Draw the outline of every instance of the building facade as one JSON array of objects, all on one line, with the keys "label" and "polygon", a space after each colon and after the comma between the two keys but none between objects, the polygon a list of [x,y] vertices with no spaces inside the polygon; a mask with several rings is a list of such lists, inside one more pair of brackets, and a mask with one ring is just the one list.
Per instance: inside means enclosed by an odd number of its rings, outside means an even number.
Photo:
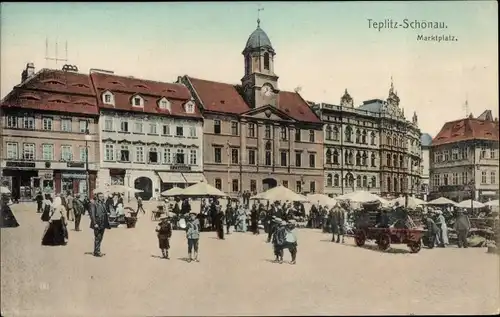
[{"label": "building facade", "polygon": [[118,184],[143,190],[139,195],[146,200],[159,197],[160,193],[175,186],[184,187],[203,180],[203,120],[187,88],[179,84],[157,82],[115,75],[111,73],[94,71],[90,74],[96,93],[100,110],[99,124],[101,157],[100,156],[99,185]]},{"label": "building facade", "polygon": [[499,135],[499,127],[498,120],[492,118],[491,111],[487,110],[476,119],[471,115],[467,118],[446,123],[433,140],[430,153],[431,162],[430,169],[431,199],[443,196],[458,202],[467,199],[472,199],[480,201],[487,201],[491,199],[498,199],[499,191],[499,163],[498,159]]},{"label": "building facade", "polygon": [[421,136],[421,145],[422,149],[421,158],[422,158],[421,165],[421,193],[422,199],[427,200],[427,196],[429,195],[430,191],[430,152],[432,141],[432,136],[424,132]]},{"label": "building facade", "polygon": [[392,84],[386,101],[375,99],[366,101],[361,105],[355,108],[353,100],[346,90],[340,101],[340,105],[334,105],[323,103],[311,103],[311,107],[317,112],[325,124],[324,129],[325,140],[324,153],[324,171],[325,193],[334,196],[357,190],[364,190],[390,197],[415,194],[419,191],[421,151],[417,116],[415,113],[411,121],[406,120],[403,111],[399,106],[399,99]]},{"label": "building facade", "polygon": [[275,51],[267,35],[260,27],[259,22],[257,28],[250,36],[242,53],[244,57],[243,77],[240,85],[235,85],[199,79],[188,76],[179,77],[178,82],[188,87],[204,117],[204,173],[209,183],[230,194],[236,195],[244,191],[259,192],[280,184],[298,192],[323,192],[323,123],[298,93],[279,90],[278,77],[274,71]]},{"label": "building facade", "polygon": [[95,181],[98,168],[99,150],[97,132],[98,111],[93,87],[88,76],[76,73],[73,67],[66,67],[62,70],[53,70],[43,69],[35,74],[34,64],[29,63],[23,72],[21,84],[14,87],[1,103],[2,126],[1,130],[2,158],[1,163],[2,183],[10,187],[13,195],[23,199],[31,199],[37,190],[80,193],[87,192],[87,179],[91,190],[95,187]]}]

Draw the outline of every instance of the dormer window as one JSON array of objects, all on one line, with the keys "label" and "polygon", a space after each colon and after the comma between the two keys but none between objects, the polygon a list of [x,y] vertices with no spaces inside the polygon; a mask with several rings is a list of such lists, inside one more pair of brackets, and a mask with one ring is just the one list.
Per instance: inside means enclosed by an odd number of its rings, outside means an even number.
[{"label": "dormer window", "polygon": [[160,109],[162,109],[166,110],[171,111],[171,105],[168,99],[164,98],[162,98],[161,100],[160,98],[158,105]]},{"label": "dormer window", "polygon": [[115,103],[114,96],[111,92],[107,91],[103,94],[103,102],[104,104],[113,105],[113,107]]},{"label": "dormer window", "polygon": [[138,95],[137,95],[132,98],[132,103],[133,107],[143,107],[144,105],[144,101],[142,97]]},{"label": "dormer window", "polygon": [[194,103],[191,101],[190,101],[186,103],[185,108],[185,112],[188,113],[194,113]]}]

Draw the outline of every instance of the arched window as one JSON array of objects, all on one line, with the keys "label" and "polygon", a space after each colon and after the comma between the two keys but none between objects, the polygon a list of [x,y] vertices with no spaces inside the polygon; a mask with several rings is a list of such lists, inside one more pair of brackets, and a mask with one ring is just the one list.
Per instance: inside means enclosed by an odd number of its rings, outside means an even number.
[{"label": "arched window", "polygon": [[344,164],[349,165],[349,155],[348,151],[345,151],[344,149]]},{"label": "arched window", "polygon": [[391,136],[387,136],[387,145],[392,145],[392,140]]},{"label": "arched window", "polygon": [[354,188],[354,176],[350,173],[348,173],[345,178],[345,186],[349,188]]},{"label": "arched window", "polygon": [[400,163],[400,167],[403,168],[404,166],[404,162],[403,155],[400,155],[399,158]]},{"label": "arched window", "polygon": [[347,126],[345,130],[345,141],[348,142],[352,142],[352,128],[349,126]]},{"label": "arched window", "polygon": [[335,187],[339,187],[339,176],[340,175],[336,174],[334,176],[333,182],[333,186]]},{"label": "arched window", "polygon": [[269,53],[265,52],[267,53],[264,53],[264,69],[269,70],[270,68],[270,57]]},{"label": "arched window", "polygon": [[363,181],[362,179],[363,187],[363,188],[367,188],[368,186],[367,176],[363,176]]},{"label": "arched window", "polygon": [[353,165],[353,155],[352,151],[349,151],[349,164],[352,165]]},{"label": "arched window", "polygon": [[332,138],[332,127],[329,125],[327,125],[326,130],[326,138],[327,140],[331,140]]},{"label": "arched window", "polygon": [[365,130],[363,130],[362,134],[362,138],[361,143],[363,144],[367,144],[367,131]]},{"label": "arched window", "polygon": [[371,145],[375,145],[375,139],[376,141],[375,136],[375,132],[372,131],[370,135],[371,143]]},{"label": "arched window", "polygon": [[333,139],[334,141],[338,141],[339,139],[339,131],[337,127],[334,127],[333,130]]},{"label": "arched window", "polygon": [[386,165],[389,167],[391,167],[391,154],[387,154],[386,157]]},{"label": "arched window", "polygon": [[220,178],[216,178],[215,181],[215,185],[214,183],[216,189],[222,190],[222,182]]},{"label": "arched window", "polygon": [[327,187],[332,187],[333,180],[332,175],[333,174],[328,174],[327,177]]},{"label": "arched window", "polygon": [[392,191],[391,182],[391,178],[389,177],[387,177],[387,191],[390,192]]},{"label": "arched window", "polygon": [[367,166],[367,159],[368,155],[367,157],[367,153],[368,152],[364,151],[362,157],[362,166]]},{"label": "arched window", "polygon": [[332,153],[330,149],[327,149],[326,154],[326,159],[325,157],[326,164],[331,164],[332,162]]},{"label": "arched window", "polygon": [[248,74],[251,72],[251,59],[249,55],[248,54],[245,58],[245,73]]},{"label": "arched window", "polygon": [[397,192],[395,193],[399,192],[399,186],[398,181],[396,177],[394,177],[394,192]]},{"label": "arched window", "polygon": [[377,187],[376,180],[376,176],[372,176],[371,179],[371,186],[369,187],[373,188]]},{"label": "arched window", "polygon": [[339,154],[337,150],[334,150],[333,153],[333,164],[339,164]]},{"label": "arched window", "polygon": [[359,129],[356,129],[356,143],[360,143],[361,141],[361,133]]},{"label": "arched window", "polygon": [[374,153],[372,153],[371,156],[371,166],[374,167],[375,167],[376,159],[376,157]]},{"label": "arched window", "polygon": [[265,146],[265,165],[267,166],[271,166],[272,164],[272,158],[271,143],[272,142],[268,141]]},{"label": "arched window", "polygon": [[397,167],[397,156],[395,153],[393,156],[393,167]]},{"label": "arched window", "polygon": [[356,180],[356,186],[357,188],[361,188],[362,184],[361,177],[360,175],[357,175]]},{"label": "arched window", "polygon": [[358,151],[356,155],[356,166],[360,166],[361,164],[361,155],[359,151]]}]

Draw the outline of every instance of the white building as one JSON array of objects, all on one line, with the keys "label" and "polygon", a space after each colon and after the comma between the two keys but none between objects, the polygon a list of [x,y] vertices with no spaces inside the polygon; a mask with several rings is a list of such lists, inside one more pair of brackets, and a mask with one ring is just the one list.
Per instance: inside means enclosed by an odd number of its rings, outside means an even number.
[{"label": "white building", "polygon": [[158,198],[161,192],[174,186],[183,187],[204,180],[203,171],[203,120],[186,87],[178,84],[156,82],[128,77],[124,77],[102,72],[92,72],[91,77],[99,99],[100,117],[99,121],[101,153],[100,168],[98,175],[98,186],[104,186],[108,184],[121,184],[143,190],[141,196],[145,199]]},{"label": "white building", "polygon": [[429,172],[430,166],[430,150],[432,143],[432,136],[426,133],[422,133],[421,138],[420,137],[422,150],[421,171],[421,192],[425,201],[429,192],[430,184],[429,180],[430,176]]}]

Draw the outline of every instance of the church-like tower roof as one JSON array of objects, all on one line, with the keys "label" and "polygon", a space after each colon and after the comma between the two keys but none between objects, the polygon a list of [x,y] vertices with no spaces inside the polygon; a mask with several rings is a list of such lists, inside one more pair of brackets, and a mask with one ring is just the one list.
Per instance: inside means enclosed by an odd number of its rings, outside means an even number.
[{"label": "church-like tower roof", "polygon": [[253,50],[257,50],[261,48],[267,48],[272,51],[274,51],[271,42],[269,38],[263,29],[260,28],[260,20],[257,20],[258,24],[257,27],[252,33],[249,37],[245,46],[244,52]]}]

